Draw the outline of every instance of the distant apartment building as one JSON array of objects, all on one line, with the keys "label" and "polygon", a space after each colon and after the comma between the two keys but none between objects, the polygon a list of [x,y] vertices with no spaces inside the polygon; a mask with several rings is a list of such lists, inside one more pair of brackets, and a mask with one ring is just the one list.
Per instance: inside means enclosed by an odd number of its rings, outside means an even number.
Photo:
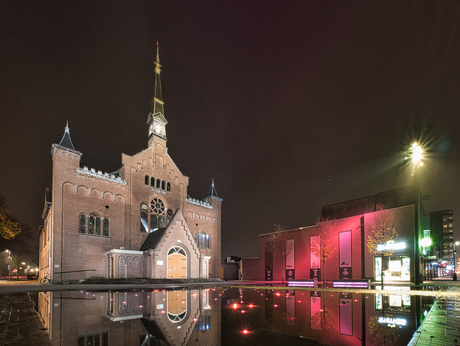
[{"label": "distant apartment building", "polygon": [[430,215],[431,235],[435,249],[438,251],[438,258],[442,261],[444,261],[452,265],[454,261],[455,237],[453,221],[453,210],[440,210],[442,211],[431,212]]}]

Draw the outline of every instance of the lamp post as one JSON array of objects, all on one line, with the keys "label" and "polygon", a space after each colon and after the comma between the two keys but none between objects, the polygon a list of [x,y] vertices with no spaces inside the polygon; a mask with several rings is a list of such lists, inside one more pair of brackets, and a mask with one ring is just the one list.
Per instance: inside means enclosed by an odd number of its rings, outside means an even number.
[{"label": "lamp post", "polygon": [[[417,142],[413,142],[409,149],[409,155],[404,158],[409,161],[412,167],[412,171],[411,175],[414,176],[414,184],[417,192],[417,200],[419,197],[419,189],[417,181],[417,177],[416,173],[417,169],[423,165],[423,155],[424,151],[421,145],[420,146]],[[416,210],[418,217],[416,218],[417,222],[416,230],[415,228],[414,233],[414,284],[416,285],[420,284],[420,278],[421,274],[420,269],[420,265],[421,259],[419,243],[419,222],[422,218],[418,215],[418,211]],[[423,212],[423,204],[422,206],[422,214]],[[422,272],[425,273],[425,268]]]},{"label": "lamp post", "polygon": [[10,250],[6,250],[4,251],[8,253],[8,258],[7,262],[9,274],[9,280],[11,280],[11,252]]},{"label": "lamp post", "polygon": [[[460,245],[460,243],[459,241],[455,241],[457,242],[454,242],[453,247],[453,271],[455,274],[457,270],[456,255],[456,246]],[[451,275],[454,277],[454,274]]]}]

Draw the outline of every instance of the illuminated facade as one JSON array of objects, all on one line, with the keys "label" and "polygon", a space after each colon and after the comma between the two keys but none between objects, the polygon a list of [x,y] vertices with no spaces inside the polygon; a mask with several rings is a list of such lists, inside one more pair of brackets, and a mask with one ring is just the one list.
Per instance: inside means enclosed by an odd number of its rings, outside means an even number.
[{"label": "illuminated facade", "polygon": [[[371,196],[323,207],[321,219],[330,221],[321,222],[316,225],[294,229],[276,233],[263,234],[259,235],[259,257],[243,259],[242,265],[243,279],[281,281],[283,275],[287,280],[298,279],[315,279],[322,280],[324,269],[326,281],[337,280],[364,279],[380,281],[383,274],[385,282],[419,282],[423,274],[423,267],[419,242],[422,234],[421,195],[416,185],[384,192]],[[368,249],[369,231],[372,226],[378,224],[384,218],[395,227],[398,236],[390,242],[376,245],[377,253],[370,253]],[[315,254],[314,247],[321,242],[321,237],[330,238],[328,247],[332,248],[332,254],[324,262]],[[391,250],[391,255],[382,256],[384,250]]]},{"label": "illuminated facade", "polygon": [[155,86],[151,111],[148,115],[148,145],[146,149],[132,156],[123,154],[121,168],[114,172],[107,173],[81,166],[80,161],[82,153],[76,150],[71,140],[68,125],[60,144],[53,144],[51,152],[53,163],[51,189],[47,189],[43,214],[44,225],[40,232],[40,277],[47,275],[54,281],[78,280],[93,277],[116,278],[220,278],[221,246],[221,209],[222,199],[218,197],[213,181],[208,196],[203,199],[190,198],[187,194],[189,178],[182,174],[168,153],[166,131],[167,122],[164,113],[164,105],[161,88],[159,54],[155,63]]}]

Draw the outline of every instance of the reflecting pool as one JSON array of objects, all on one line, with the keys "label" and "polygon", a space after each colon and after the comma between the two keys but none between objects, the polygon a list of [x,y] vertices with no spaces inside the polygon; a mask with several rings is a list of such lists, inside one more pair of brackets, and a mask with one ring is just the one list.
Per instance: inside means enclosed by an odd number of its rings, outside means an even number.
[{"label": "reflecting pool", "polygon": [[104,292],[76,291],[40,292],[35,294],[38,313],[52,345],[103,346],[122,345],[142,346],[153,345],[315,345],[407,345],[434,301],[433,295],[411,295],[408,287],[392,287],[392,294],[345,291],[286,290],[275,287],[228,288],[218,287],[195,289],[108,291]]}]

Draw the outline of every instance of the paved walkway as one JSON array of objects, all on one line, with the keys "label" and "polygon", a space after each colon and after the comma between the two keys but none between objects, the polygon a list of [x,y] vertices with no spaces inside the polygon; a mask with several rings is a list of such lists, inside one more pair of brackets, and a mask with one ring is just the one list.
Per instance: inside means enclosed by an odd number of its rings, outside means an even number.
[{"label": "paved walkway", "polygon": [[[413,346],[425,346],[429,345],[436,346],[443,346],[460,345],[460,297],[451,296],[437,298],[432,308],[425,318],[418,330],[415,332],[413,337],[408,345]],[[452,285],[446,289],[451,292],[460,291],[460,284]]]},{"label": "paved walkway", "polygon": [[34,308],[34,304],[27,293],[17,293],[0,296],[0,343],[3,345],[35,345],[42,346],[49,345],[47,334],[43,329]]}]

